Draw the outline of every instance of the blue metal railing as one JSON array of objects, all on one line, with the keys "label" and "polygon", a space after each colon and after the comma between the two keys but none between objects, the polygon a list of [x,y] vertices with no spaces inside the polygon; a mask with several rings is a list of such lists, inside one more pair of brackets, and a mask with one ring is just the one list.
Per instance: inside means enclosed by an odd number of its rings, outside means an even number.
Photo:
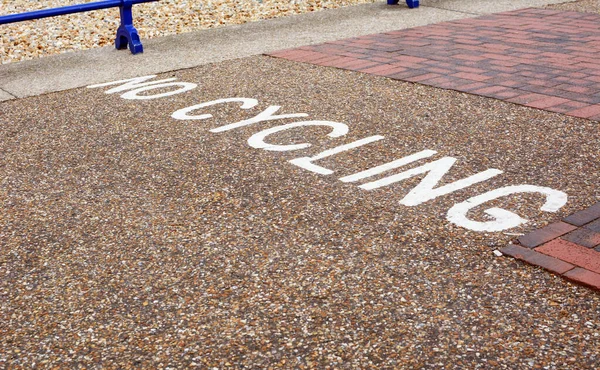
[{"label": "blue metal railing", "polygon": [[56,8],[45,9],[36,11],[0,16],[0,25],[4,24],[56,16],[96,10],[116,7],[120,7],[120,25],[117,30],[115,43],[116,49],[125,49],[129,46],[131,53],[134,54],[143,52],[143,47],[137,31],[133,25],[132,6],[136,4],[158,1],[160,0],[105,0],[101,1],[68,6]]}]

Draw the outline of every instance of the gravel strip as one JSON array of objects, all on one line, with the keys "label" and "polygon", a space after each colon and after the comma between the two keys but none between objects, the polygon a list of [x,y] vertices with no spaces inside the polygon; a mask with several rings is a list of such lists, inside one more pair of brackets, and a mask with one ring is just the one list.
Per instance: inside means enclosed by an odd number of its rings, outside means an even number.
[{"label": "gravel strip", "polygon": [[593,13],[600,13],[600,1],[596,0],[581,0],[577,1],[559,4],[552,4],[545,7],[545,8],[557,10],[568,11],[584,12]]},{"label": "gravel strip", "polygon": [[[238,24],[265,19],[365,3],[372,3],[377,0],[179,0],[163,0],[153,3],[134,5],[134,23],[142,39],[152,38],[227,25]],[[2,64],[36,58],[42,56],[109,45],[114,43],[114,36],[119,23],[118,8],[108,9],[4,25],[0,26],[0,56]],[[91,1],[87,0],[42,0],[34,2],[27,0],[0,0],[0,15],[9,14],[52,7],[71,5]]]}]

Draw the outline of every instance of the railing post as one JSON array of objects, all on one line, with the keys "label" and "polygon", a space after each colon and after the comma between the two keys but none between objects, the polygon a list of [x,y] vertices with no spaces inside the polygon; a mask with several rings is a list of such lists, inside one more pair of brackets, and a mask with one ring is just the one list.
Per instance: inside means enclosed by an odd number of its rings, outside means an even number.
[{"label": "railing post", "polygon": [[116,34],[115,47],[118,49],[126,49],[128,45],[132,54],[143,53],[143,47],[136,29],[133,25],[132,4],[132,0],[121,0],[121,5],[119,5],[121,22]]},{"label": "railing post", "polygon": [[[419,0],[406,0],[406,3],[410,9],[419,7]],[[387,0],[387,4],[390,5],[394,5],[398,4],[399,0]]]}]

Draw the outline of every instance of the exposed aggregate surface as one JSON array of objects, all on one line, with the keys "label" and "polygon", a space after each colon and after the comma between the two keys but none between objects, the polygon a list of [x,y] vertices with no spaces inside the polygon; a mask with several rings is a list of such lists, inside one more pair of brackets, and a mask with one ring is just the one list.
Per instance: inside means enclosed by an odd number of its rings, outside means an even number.
[{"label": "exposed aggregate surface", "polygon": [[[474,96],[357,73],[255,56],[162,75],[200,84],[194,91],[156,100],[132,101],[102,93],[108,88],[80,89],[0,103],[0,367],[171,368],[415,368],[596,369],[600,342],[599,294],[538,269],[491,253],[519,235],[600,200],[598,171],[600,132],[597,123]],[[379,190],[364,191],[337,178],[429,148],[459,160],[443,180],[445,184],[491,167],[505,171],[501,176],[414,207],[401,206],[397,201],[422,179],[417,177]],[[531,221],[523,227],[499,233],[475,233],[447,222],[446,211],[455,203],[496,187],[520,184],[548,186],[569,193],[569,203],[555,215],[538,211],[542,200],[536,196],[506,197],[488,204],[512,210]],[[253,116],[270,105],[282,106],[280,113],[308,113],[311,118],[349,124],[349,135],[336,139],[326,138],[327,129],[296,129],[269,136],[267,141],[280,144],[311,142],[313,147],[295,152],[272,152],[249,147],[245,141],[259,130],[299,119],[266,122],[218,134],[208,129]],[[383,135],[386,139],[317,162],[336,172],[326,177],[300,169],[286,161],[373,135]],[[245,112],[235,103],[207,108],[214,118],[206,121],[177,121],[169,116],[177,109],[228,96],[256,98],[261,104]],[[481,221],[485,217],[480,209],[468,216]]]}]

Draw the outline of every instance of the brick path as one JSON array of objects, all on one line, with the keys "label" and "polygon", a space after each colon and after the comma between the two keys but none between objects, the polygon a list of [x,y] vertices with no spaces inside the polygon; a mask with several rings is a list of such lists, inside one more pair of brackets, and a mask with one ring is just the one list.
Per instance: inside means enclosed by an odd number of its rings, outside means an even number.
[{"label": "brick path", "polygon": [[[291,60],[361,72],[494,98],[530,107],[600,121],[600,15],[537,9],[525,9],[516,11],[361,37],[276,52],[269,55]],[[600,290],[600,202],[585,210],[519,238],[518,242],[501,249],[503,253],[544,268],[571,280]]]},{"label": "brick path", "polygon": [[558,11],[539,9],[525,9],[471,19],[467,19],[337,41],[323,44],[276,52],[269,55],[292,60],[362,72],[495,98],[531,107],[600,121],[600,15],[596,14]]},{"label": "brick path", "polygon": [[517,244],[500,249],[503,253],[532,264],[537,265],[572,280],[600,290],[600,201],[594,205],[584,210],[578,212],[560,221],[520,237]]}]

